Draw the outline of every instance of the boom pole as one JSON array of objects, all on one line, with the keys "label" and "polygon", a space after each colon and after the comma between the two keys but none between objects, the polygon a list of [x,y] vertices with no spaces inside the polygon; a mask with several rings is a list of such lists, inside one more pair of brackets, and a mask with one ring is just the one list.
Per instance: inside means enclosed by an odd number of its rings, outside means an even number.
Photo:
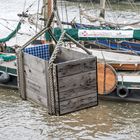
[{"label": "boom pole", "polygon": [[44,26],[46,26],[47,21],[50,17],[52,12],[52,0],[43,0],[43,7],[44,21]]},{"label": "boom pole", "polygon": [[101,7],[100,13],[100,17],[105,18],[105,6],[106,0],[100,0],[100,9]]}]

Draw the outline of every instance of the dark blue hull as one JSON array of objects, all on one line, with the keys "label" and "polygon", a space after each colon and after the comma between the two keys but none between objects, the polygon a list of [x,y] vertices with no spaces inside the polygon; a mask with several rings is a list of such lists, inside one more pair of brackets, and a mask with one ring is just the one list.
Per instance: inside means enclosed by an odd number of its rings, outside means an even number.
[{"label": "dark blue hull", "polygon": [[125,51],[132,52],[136,54],[140,54],[140,43],[131,42],[127,41],[123,41],[119,43],[118,43],[114,41],[102,40],[98,41],[100,40],[96,41],[97,46],[98,45],[100,45],[105,48],[106,48],[110,49],[108,48],[112,49]]}]

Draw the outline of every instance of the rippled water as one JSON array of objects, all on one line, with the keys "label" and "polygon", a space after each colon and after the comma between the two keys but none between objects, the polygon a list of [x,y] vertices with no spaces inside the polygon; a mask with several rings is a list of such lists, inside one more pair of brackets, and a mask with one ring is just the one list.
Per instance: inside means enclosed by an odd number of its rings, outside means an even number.
[{"label": "rippled water", "polygon": [[[74,113],[67,115],[59,117],[49,116],[46,109],[30,102],[21,100],[19,96],[17,91],[11,90],[0,89],[0,140],[35,140],[58,139],[70,139],[103,140],[140,140],[140,104],[130,103],[109,102],[105,101],[100,101],[99,106]],[[0,0],[0,5],[1,9],[0,16],[2,18],[14,19],[18,20],[16,14],[21,12],[23,9],[24,1],[18,0]],[[126,10],[122,12],[117,10],[113,13],[108,12],[108,20],[109,18],[113,19],[115,13],[119,21],[122,21],[122,19],[126,18],[126,21],[138,20],[140,15],[138,11],[131,11],[130,8],[122,7],[121,10]],[[76,4],[70,3],[68,1],[68,11],[71,11],[71,16],[68,17],[69,20],[73,19],[75,15],[74,13],[78,13],[78,9],[76,8]],[[0,24],[0,38],[9,33],[9,30],[5,29]],[[19,36],[15,43],[21,40],[25,40],[24,36]],[[8,23],[6,25],[10,27],[16,26],[14,22],[10,22],[10,26]],[[93,12],[94,15],[98,14],[97,7],[94,12],[89,10],[88,12],[91,13]],[[29,6],[34,0],[27,0]],[[63,3],[63,8],[58,10],[66,11],[64,4]],[[0,23],[4,24],[7,22],[0,19]],[[83,6],[88,7],[84,3]]]},{"label": "rippled water", "polygon": [[100,101],[99,106],[84,110],[78,112],[63,116],[59,117],[53,116],[49,116],[46,109],[28,101],[24,101],[18,96],[18,92],[13,90],[8,90],[0,89],[0,140],[45,140],[50,138],[59,139],[57,138],[78,139],[89,139],[106,140],[104,139],[111,140],[140,140],[140,104],[130,103],[122,103],[114,102]]}]

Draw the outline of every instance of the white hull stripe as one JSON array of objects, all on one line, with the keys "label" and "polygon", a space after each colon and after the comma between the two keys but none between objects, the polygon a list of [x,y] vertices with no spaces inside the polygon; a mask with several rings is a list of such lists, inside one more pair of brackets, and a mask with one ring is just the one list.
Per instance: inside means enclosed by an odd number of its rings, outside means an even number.
[{"label": "white hull stripe", "polygon": [[91,38],[95,38],[93,37],[98,38],[133,38],[133,32],[134,34],[133,30],[87,30],[81,29],[83,30],[78,30],[78,37],[88,38],[86,37]]},{"label": "white hull stripe", "polygon": [[139,83],[140,83],[140,76],[123,76],[119,75],[118,77],[118,81],[121,82],[123,81],[124,82]]}]

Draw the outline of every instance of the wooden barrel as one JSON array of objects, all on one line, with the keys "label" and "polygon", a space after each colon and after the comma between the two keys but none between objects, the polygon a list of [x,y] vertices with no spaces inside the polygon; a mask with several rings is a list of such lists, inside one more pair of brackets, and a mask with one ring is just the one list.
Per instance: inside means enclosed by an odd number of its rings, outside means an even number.
[{"label": "wooden barrel", "polygon": [[109,64],[98,63],[97,67],[98,83],[98,94],[108,94],[112,92],[116,87],[117,83],[117,76],[115,71],[112,66],[108,65]]}]

